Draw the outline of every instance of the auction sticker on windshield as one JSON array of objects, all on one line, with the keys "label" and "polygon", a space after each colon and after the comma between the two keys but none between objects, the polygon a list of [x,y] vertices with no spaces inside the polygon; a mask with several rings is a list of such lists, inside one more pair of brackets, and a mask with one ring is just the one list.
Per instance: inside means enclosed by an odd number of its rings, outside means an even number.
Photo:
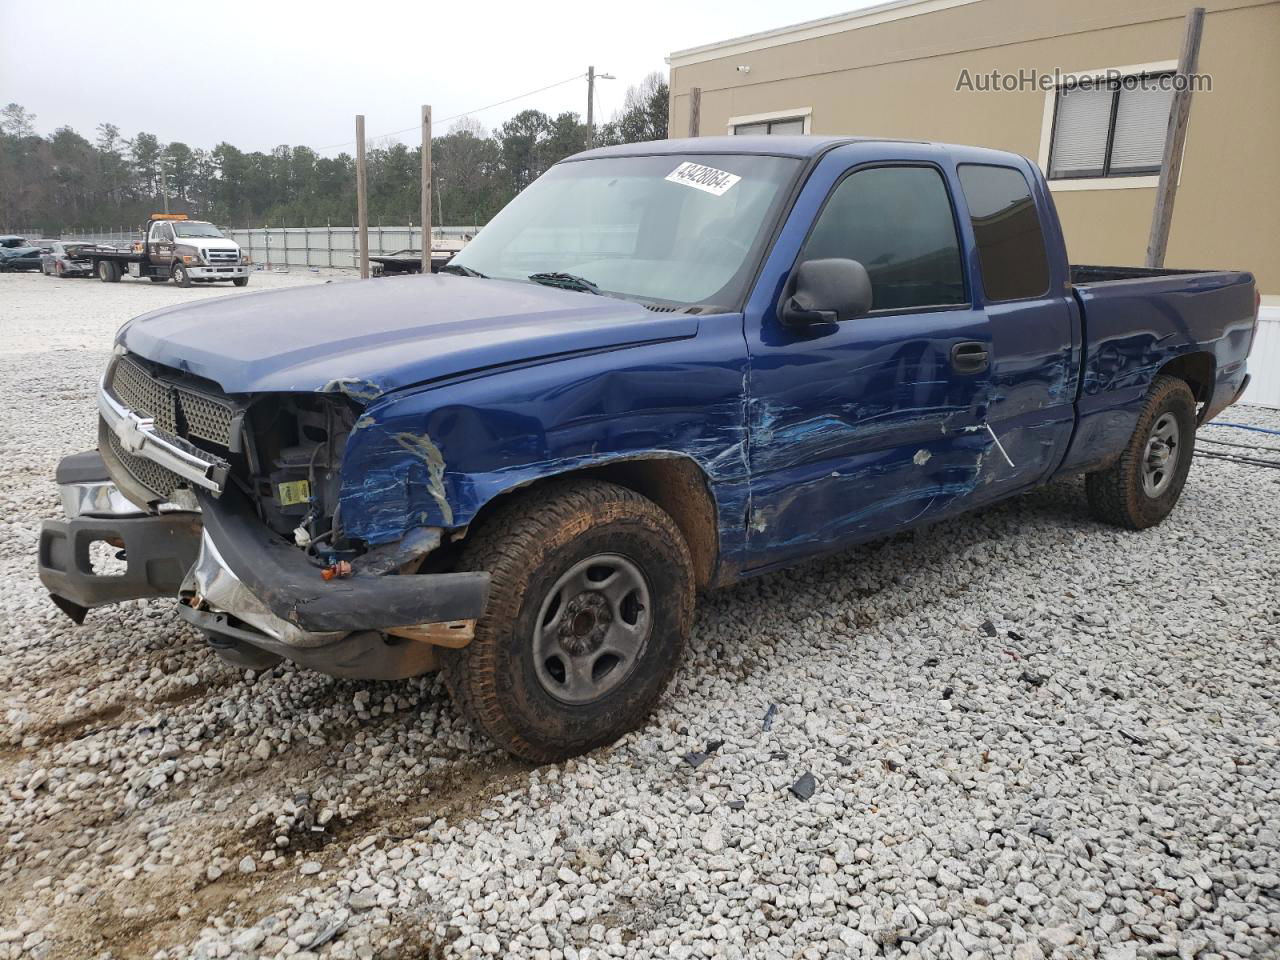
[{"label": "auction sticker on windshield", "polygon": [[740,176],[712,167],[690,162],[683,162],[664,179],[669,181],[698,189],[720,197],[741,180]]}]

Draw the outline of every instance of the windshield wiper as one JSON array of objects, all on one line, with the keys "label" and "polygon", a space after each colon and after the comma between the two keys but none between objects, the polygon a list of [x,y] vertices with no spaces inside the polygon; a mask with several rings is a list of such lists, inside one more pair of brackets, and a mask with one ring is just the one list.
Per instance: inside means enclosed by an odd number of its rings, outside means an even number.
[{"label": "windshield wiper", "polygon": [[590,281],[580,276],[562,272],[540,272],[528,275],[528,279],[539,284],[571,290],[591,293],[597,295],[603,295],[599,287]]},{"label": "windshield wiper", "polygon": [[473,269],[462,264],[448,263],[439,268],[440,274],[445,272],[462,276],[487,279],[487,275]]}]

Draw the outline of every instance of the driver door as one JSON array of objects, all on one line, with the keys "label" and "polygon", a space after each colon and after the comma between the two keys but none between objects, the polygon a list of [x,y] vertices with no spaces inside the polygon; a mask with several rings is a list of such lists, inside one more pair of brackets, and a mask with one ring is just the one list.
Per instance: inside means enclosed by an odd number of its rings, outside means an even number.
[{"label": "driver door", "polygon": [[152,225],[152,236],[153,240],[150,258],[153,265],[160,267],[167,271],[172,268],[176,243],[176,238],[172,225],[166,221]]},{"label": "driver door", "polygon": [[752,508],[748,523],[749,568],[757,569],[836,549],[963,509],[989,475],[984,419],[991,386],[989,326],[985,313],[974,306],[962,255],[963,248],[947,175],[931,162],[860,165],[843,171],[830,188],[795,262],[828,258],[856,259],[867,269],[872,285],[872,308],[867,315],[801,329],[782,324],[773,305],[754,324],[749,318]]}]

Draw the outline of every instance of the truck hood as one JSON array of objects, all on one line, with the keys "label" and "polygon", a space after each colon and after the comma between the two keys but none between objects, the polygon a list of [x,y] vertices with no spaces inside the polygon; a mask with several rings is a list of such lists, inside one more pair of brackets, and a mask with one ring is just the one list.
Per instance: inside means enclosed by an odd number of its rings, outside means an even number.
[{"label": "truck hood", "polygon": [[226,393],[340,391],[363,401],[398,388],[457,374],[562,355],[694,336],[699,320],[690,314],[657,314],[633,302],[519,282],[444,275],[415,275],[358,282],[341,282],[211,299],[162,309],[136,318],[121,329],[116,342],[138,356],[215,381]]}]

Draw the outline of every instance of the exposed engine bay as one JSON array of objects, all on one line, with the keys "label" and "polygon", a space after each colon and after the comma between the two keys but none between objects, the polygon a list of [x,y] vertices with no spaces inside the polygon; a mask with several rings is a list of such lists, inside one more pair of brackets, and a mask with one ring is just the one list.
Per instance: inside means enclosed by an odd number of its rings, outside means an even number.
[{"label": "exposed engine bay", "polygon": [[243,487],[257,507],[264,523],[274,531],[288,537],[309,554],[350,560],[362,550],[362,545],[343,540],[339,507],[341,457],[359,412],[354,401],[340,395],[272,395],[259,399],[250,407],[246,421],[245,473],[233,469],[232,480]]},{"label": "exposed engine bay", "polygon": [[[225,463],[224,486],[242,491],[268,529],[286,538],[320,562],[350,561],[362,553],[364,544],[343,539],[339,506],[342,455],[361,408],[357,401],[343,394],[271,394],[249,399],[227,397],[210,381],[126,355],[115,358],[103,383],[106,391],[132,413],[149,419],[161,434]],[[189,481],[126,449],[104,420],[103,439],[124,471],[136,482],[126,491],[138,505],[154,509],[159,506],[193,507]]]}]

